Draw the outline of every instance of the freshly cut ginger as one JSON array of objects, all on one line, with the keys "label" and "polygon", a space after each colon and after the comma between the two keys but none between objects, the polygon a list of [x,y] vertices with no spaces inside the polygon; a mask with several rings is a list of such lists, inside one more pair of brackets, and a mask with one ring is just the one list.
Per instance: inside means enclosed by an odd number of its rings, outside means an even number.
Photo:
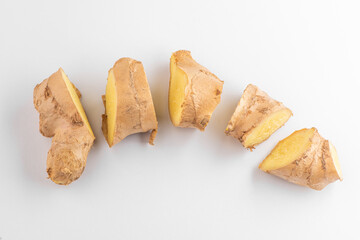
[{"label": "freshly cut ginger", "polygon": [[181,127],[186,127],[197,128],[202,131],[205,129],[215,108],[219,104],[223,86],[223,82],[219,79],[207,69],[196,62],[192,57],[189,51],[181,50],[172,54],[170,61],[169,103],[169,111],[171,120],[174,126]]},{"label": "freshly cut ginger", "polygon": [[329,184],[337,180],[341,180],[343,179],[337,153],[334,146],[327,140],[320,136],[316,128],[312,128],[310,129],[304,129],[297,131],[278,143],[272,151],[260,165],[259,168],[264,171],[296,184],[309,187],[316,190],[321,190]]},{"label": "freshly cut ginger", "polygon": [[246,88],[238,104],[234,113],[231,118],[225,131],[226,134],[238,139],[242,143],[245,148],[253,149],[257,145],[269,138],[273,133],[286,123],[292,115],[291,110],[287,108],[281,103],[273,99],[255,85],[249,84]]},{"label": "freshly cut ginger", "polygon": [[119,142],[129,135],[136,133],[151,131],[149,142],[152,146],[157,132],[158,124],[150,90],[142,63],[130,58],[120,58],[109,71],[105,95],[102,96],[105,108],[105,114],[103,115],[102,128],[103,133],[110,147],[111,147]]},{"label": "freshly cut ginger", "polygon": [[79,178],[84,170],[86,163],[88,153],[93,144],[95,138],[80,101],[81,94],[69,80],[64,72],[61,68],[34,88],[34,106],[40,115],[39,119],[40,133],[46,137],[53,137],[52,144],[47,157],[47,172],[50,179],[54,182],[61,185],[67,185]]}]

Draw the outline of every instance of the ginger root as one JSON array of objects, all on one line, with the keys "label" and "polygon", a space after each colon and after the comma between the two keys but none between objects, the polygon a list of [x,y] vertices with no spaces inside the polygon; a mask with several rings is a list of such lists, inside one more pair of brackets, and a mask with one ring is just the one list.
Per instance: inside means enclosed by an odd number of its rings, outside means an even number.
[{"label": "ginger root", "polygon": [[310,129],[303,129],[295,132],[278,143],[272,151],[260,165],[259,168],[264,171],[296,184],[309,187],[316,190],[321,190],[329,184],[337,180],[341,180],[343,179],[337,153],[335,147],[327,140],[320,136],[316,128],[312,128]]},{"label": "ginger root", "polygon": [[215,108],[219,104],[223,86],[223,82],[219,79],[207,69],[196,62],[192,57],[189,51],[181,50],[172,54],[170,61],[170,68],[169,97],[169,111],[171,120],[174,126],[181,127],[186,127],[197,128],[202,131],[205,129]]},{"label": "ginger root", "polygon": [[81,94],[69,80],[64,72],[61,68],[34,88],[34,106],[40,115],[39,120],[39,127],[41,134],[47,137],[53,137],[51,147],[48,153],[47,160],[47,172],[50,179],[54,182],[61,185],[67,185],[76,180],[80,177],[86,165],[87,156],[93,143],[95,138],[80,101]]},{"label": "ginger root", "polygon": [[129,135],[142,132],[152,131],[150,135],[149,142],[152,146],[156,135],[158,126],[158,125],[153,102],[150,90],[142,63],[130,58],[121,58],[114,64],[113,68],[109,70],[105,95],[102,96],[105,108],[105,114],[102,115],[102,131],[110,147],[111,147],[119,142]]},{"label": "ginger root", "polygon": [[287,108],[281,103],[273,99],[254,85],[249,84],[246,88],[226,128],[225,134],[235,137],[242,143],[245,148],[254,149],[254,147],[267,139],[277,130],[287,122],[292,115],[291,110]]}]

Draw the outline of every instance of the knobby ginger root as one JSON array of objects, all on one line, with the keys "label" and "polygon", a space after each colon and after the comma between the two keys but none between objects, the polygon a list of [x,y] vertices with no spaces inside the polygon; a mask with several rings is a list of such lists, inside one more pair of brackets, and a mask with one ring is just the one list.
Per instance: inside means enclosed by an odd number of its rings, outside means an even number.
[{"label": "knobby ginger root", "polygon": [[130,58],[120,58],[109,71],[105,95],[102,96],[105,108],[105,113],[102,117],[102,130],[109,146],[111,147],[119,142],[129,135],[136,133],[151,131],[149,142],[152,146],[157,132],[158,125],[153,102],[150,90],[142,63]]},{"label": "knobby ginger root", "polygon": [[244,147],[252,149],[257,145],[269,138],[275,131],[285,124],[292,115],[291,110],[287,108],[281,103],[273,99],[254,85],[249,84],[246,88],[238,104],[234,113],[231,118],[225,131],[226,134],[238,139],[242,143]]},{"label": "knobby ginger root", "polygon": [[54,182],[61,185],[67,185],[79,178],[84,170],[86,163],[88,153],[95,139],[95,138],[80,101],[81,94],[69,80],[64,72],[61,68],[34,88],[34,106],[40,115],[39,119],[40,133],[46,137],[53,137],[52,144],[47,157],[47,172],[50,179]]},{"label": "knobby ginger root", "polygon": [[337,153],[334,146],[327,140],[320,136],[316,128],[309,129],[303,129],[295,132],[288,137],[278,143],[272,151],[260,165],[259,168],[264,171],[296,184],[309,187],[316,190],[321,190],[329,184],[337,180],[341,180],[343,179]]},{"label": "knobby ginger root", "polygon": [[205,129],[215,108],[219,104],[223,86],[223,82],[219,79],[207,69],[196,62],[192,57],[189,51],[181,50],[172,54],[170,61],[170,68],[169,97],[169,111],[171,120],[174,126],[181,127],[188,127],[197,128],[202,131]]}]

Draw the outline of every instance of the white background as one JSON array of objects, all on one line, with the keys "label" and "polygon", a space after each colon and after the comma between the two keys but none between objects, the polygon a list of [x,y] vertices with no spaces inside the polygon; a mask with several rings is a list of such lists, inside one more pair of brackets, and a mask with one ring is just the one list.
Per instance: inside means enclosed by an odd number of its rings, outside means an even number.
[{"label": "white background", "polygon": [[[359,1],[330,0],[222,1],[119,1],[2,1],[0,5],[0,102],[1,106],[0,131],[0,236],[2,240],[33,239],[160,239],[168,240],[204,239],[359,239],[360,203],[359,113],[360,67]],[[80,179],[68,186],[58,186],[46,178],[46,156],[52,139],[43,137],[38,130],[38,114],[33,107],[32,96],[35,85],[55,72],[61,66],[83,95],[82,102],[97,138],[88,158],[88,164]],[[159,123],[159,131],[154,148],[147,144],[148,134],[139,134],[128,137],[110,150],[101,133],[101,115],[104,111],[100,96],[105,92],[107,72],[117,59],[125,56],[134,58],[143,62],[151,89]],[[320,192],[292,184],[260,171],[257,167],[278,141],[298,129],[315,126],[322,135],[333,142],[338,151],[345,181],[332,184]],[[190,49],[194,58],[225,82],[221,101],[205,131],[172,127],[167,110],[167,96],[169,76],[169,60],[171,53],[180,49]],[[245,150],[237,140],[226,136],[223,132],[245,87],[250,83],[254,83],[293,110],[294,115],[287,124],[252,152]]]}]

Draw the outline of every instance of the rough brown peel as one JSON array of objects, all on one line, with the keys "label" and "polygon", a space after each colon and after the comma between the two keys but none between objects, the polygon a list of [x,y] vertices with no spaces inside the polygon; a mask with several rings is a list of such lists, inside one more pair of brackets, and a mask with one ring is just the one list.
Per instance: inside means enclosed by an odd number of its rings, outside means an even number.
[{"label": "rough brown peel", "polygon": [[93,143],[95,138],[79,100],[81,94],[68,79],[61,68],[34,88],[34,106],[40,115],[39,120],[40,133],[46,137],[53,137],[51,147],[48,153],[47,162],[47,172],[50,179],[54,182],[61,185],[67,185],[79,178],[84,170],[86,163],[88,153]]},{"label": "rough brown peel", "polygon": [[208,70],[193,59],[189,51],[181,50],[172,54],[170,61],[170,68],[169,97],[169,112],[173,125],[179,127],[186,127],[197,128],[203,132],[208,123],[214,110],[220,101],[223,86],[223,82]]},{"label": "rough brown peel", "polygon": [[285,124],[292,114],[291,110],[287,108],[280,102],[273,99],[255,85],[249,84],[246,88],[229,122],[225,131],[226,135],[232,136],[240,141],[244,147],[252,149],[257,145],[269,138],[275,131]]},{"label": "rough brown peel", "polygon": [[310,129],[303,129],[295,132],[288,137],[278,143],[277,145],[267,157],[260,165],[259,168],[266,172],[279,177],[296,184],[309,187],[316,190],[321,190],[329,184],[337,180],[341,180],[343,179],[337,153],[334,146],[329,141],[324,139],[318,132],[316,128],[312,128]]},{"label": "rough brown peel", "polygon": [[103,115],[102,130],[109,145],[111,147],[119,142],[129,135],[137,133],[151,131],[149,143],[153,145],[157,131],[158,125],[154,106],[150,90],[142,63],[130,58],[120,58],[109,71],[108,80],[106,90],[106,94],[102,96],[105,108],[105,114]]}]

